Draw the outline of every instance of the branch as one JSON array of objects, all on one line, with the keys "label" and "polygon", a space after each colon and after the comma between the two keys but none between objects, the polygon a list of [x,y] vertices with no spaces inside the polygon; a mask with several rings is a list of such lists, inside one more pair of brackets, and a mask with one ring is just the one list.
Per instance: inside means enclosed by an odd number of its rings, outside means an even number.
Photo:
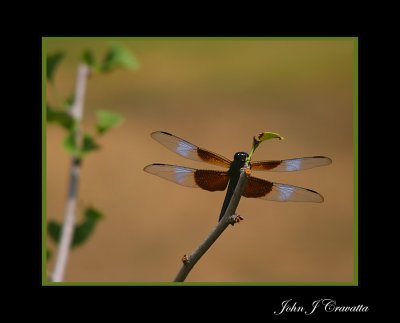
[{"label": "branch", "polygon": [[184,256],[182,260],[183,264],[174,281],[175,282],[183,282],[186,278],[194,266],[230,224],[232,225],[240,221],[240,216],[235,215],[235,213],[241,197],[244,191],[250,172],[249,168],[242,168],[241,171],[240,177],[237,184],[229,204],[225,213],[221,220],[218,222],[217,226],[213,229],[209,235],[190,256]]},{"label": "branch", "polygon": [[[72,156],[71,162],[69,186],[67,200],[64,213],[64,221],[62,229],[61,238],[59,244],[55,267],[52,277],[52,281],[57,282],[62,282],[63,280],[68,258],[70,248],[73,237],[75,224],[75,218],[80,170],[80,158],[77,156]],[[80,127],[83,116],[84,104],[83,106],[85,96],[87,79],[90,73],[90,68],[85,64],[79,64],[75,92],[75,100],[69,111],[76,123],[74,134],[77,148],[81,146],[82,138]]]}]

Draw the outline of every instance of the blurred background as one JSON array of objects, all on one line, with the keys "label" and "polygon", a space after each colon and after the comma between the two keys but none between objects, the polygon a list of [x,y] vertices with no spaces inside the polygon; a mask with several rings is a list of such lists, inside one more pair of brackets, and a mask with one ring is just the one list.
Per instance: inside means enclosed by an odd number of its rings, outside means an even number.
[{"label": "blurred background", "polygon": [[[112,130],[99,141],[102,148],[85,159],[81,173],[77,219],[81,220],[83,207],[92,204],[106,214],[88,241],[70,254],[65,281],[84,282],[171,282],[180,268],[182,255],[191,253],[216,225],[225,192],[209,192],[180,186],[144,172],[142,168],[151,163],[166,163],[198,168],[214,168],[207,164],[188,160],[169,151],[150,137],[151,132],[160,130],[169,132],[199,146],[231,158],[236,151],[250,151],[253,136],[262,131],[274,131],[286,137],[283,141],[273,140],[262,143],[252,160],[279,159],[319,155],[329,156],[334,161],[330,166],[290,173],[254,172],[257,177],[316,190],[324,196],[325,203],[284,203],[242,198],[237,211],[246,219],[233,227],[229,227],[193,269],[186,281],[192,282],[351,282],[354,278],[354,175],[353,118],[355,46],[353,40],[258,40],[218,40],[134,39],[119,42],[132,50],[140,63],[138,71],[119,70],[105,75],[93,75],[88,82],[83,127],[90,132],[95,126],[95,109],[105,109],[123,114],[125,121],[121,126]],[[67,132],[53,124],[47,126],[47,219],[62,221],[67,192],[70,158],[61,145]],[[54,76],[58,95],[68,95],[74,90],[77,67],[82,51],[88,48],[102,56],[111,43],[104,40],[59,40],[47,41],[48,54],[60,49],[66,50],[67,55]],[[54,254],[48,264],[48,272],[53,270],[56,249],[52,241],[47,241]]]}]

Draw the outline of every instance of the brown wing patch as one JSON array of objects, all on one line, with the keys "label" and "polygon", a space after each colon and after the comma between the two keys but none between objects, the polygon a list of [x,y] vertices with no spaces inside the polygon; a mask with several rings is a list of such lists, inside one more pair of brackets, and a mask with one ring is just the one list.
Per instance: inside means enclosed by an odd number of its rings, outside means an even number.
[{"label": "brown wing patch", "polygon": [[227,172],[216,171],[212,170],[196,170],[194,173],[194,179],[197,185],[203,189],[210,191],[224,191],[227,186],[229,179]]},{"label": "brown wing patch", "polygon": [[243,196],[253,198],[263,197],[267,195],[271,191],[273,187],[273,183],[268,181],[264,180],[254,177],[250,177],[246,186]]},{"label": "brown wing patch", "polygon": [[283,162],[280,160],[272,160],[270,161],[262,161],[251,163],[251,168],[254,170],[270,170],[278,166]]},{"label": "brown wing patch", "polygon": [[220,166],[228,168],[230,167],[230,161],[224,157],[212,152],[198,147],[197,150],[198,157],[203,161],[209,163]]}]

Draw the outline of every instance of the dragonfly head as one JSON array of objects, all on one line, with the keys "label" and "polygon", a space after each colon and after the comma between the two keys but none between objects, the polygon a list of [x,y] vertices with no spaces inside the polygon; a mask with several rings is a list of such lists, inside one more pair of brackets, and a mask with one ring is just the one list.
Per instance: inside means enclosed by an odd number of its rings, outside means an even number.
[{"label": "dragonfly head", "polygon": [[248,154],[245,152],[236,152],[234,156],[234,160],[235,162],[239,162],[244,164],[244,161],[245,163],[247,156],[248,158]]}]

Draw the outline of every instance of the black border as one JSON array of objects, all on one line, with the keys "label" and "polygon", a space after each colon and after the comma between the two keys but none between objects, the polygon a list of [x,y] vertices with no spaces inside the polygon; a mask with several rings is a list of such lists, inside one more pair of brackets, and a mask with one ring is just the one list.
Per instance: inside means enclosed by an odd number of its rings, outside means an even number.
[{"label": "black border", "polygon": [[[262,319],[274,318],[273,311],[279,309],[282,301],[288,299],[292,299],[306,306],[316,299],[325,298],[335,299],[339,305],[354,305],[363,304],[370,308],[368,314],[378,313],[379,307],[377,303],[379,294],[376,290],[377,285],[374,264],[373,232],[372,209],[366,203],[373,201],[370,188],[372,183],[370,178],[366,174],[371,168],[366,163],[368,156],[368,150],[372,143],[368,133],[372,133],[375,125],[372,120],[374,107],[378,102],[371,85],[373,76],[377,71],[375,64],[377,56],[373,49],[373,44],[371,35],[361,32],[348,34],[339,33],[323,34],[304,34],[295,36],[307,37],[312,36],[359,37],[359,55],[359,109],[358,113],[359,121],[359,232],[359,286],[348,286],[344,287],[336,286],[314,286],[310,287],[300,286],[293,287],[287,286],[282,287],[272,286],[242,286],[232,287],[228,286],[214,287],[201,286],[197,287],[191,286],[182,287],[170,286],[159,287],[155,286],[148,287],[138,286],[112,287],[70,286],[65,287],[41,286],[41,216],[42,212],[41,197],[41,143],[41,36],[58,36],[62,34],[48,33],[39,35],[30,39],[30,59],[33,78],[29,80],[33,94],[28,98],[35,98],[27,104],[29,130],[31,135],[26,138],[33,149],[31,157],[25,159],[32,161],[24,164],[29,173],[33,173],[33,181],[35,185],[29,190],[35,211],[34,215],[28,214],[33,222],[27,235],[33,243],[29,245],[33,250],[28,256],[34,270],[30,271],[30,285],[40,289],[47,294],[66,289],[76,292],[85,290],[85,294],[90,290],[97,292],[101,289],[106,289],[105,293],[142,295],[145,300],[155,302],[159,301],[168,303],[168,294],[174,292],[177,301],[183,301],[177,309],[183,313],[187,310],[184,300],[191,301],[189,295],[193,295],[203,292],[206,298],[201,301],[201,306],[216,310],[225,300],[227,310],[234,312],[246,308],[250,319],[251,313],[263,313]],[[223,32],[212,35],[202,33],[201,37],[214,36],[224,36],[239,37],[245,36],[288,37],[296,34],[290,34],[285,35],[279,34],[269,35],[257,33],[227,33]],[[121,34],[117,36],[196,36],[196,33],[165,34],[161,33],[142,33],[126,35]],[[289,313],[278,317],[284,319],[299,319],[302,314]],[[339,319],[347,313],[328,313],[318,312],[325,316],[331,316],[335,319]],[[364,318],[365,313],[353,314],[355,318]],[[121,306],[127,305],[133,300],[129,297]],[[151,300],[144,295],[152,295]],[[110,36],[106,32],[101,36]],[[92,33],[84,36],[93,36]]]}]

